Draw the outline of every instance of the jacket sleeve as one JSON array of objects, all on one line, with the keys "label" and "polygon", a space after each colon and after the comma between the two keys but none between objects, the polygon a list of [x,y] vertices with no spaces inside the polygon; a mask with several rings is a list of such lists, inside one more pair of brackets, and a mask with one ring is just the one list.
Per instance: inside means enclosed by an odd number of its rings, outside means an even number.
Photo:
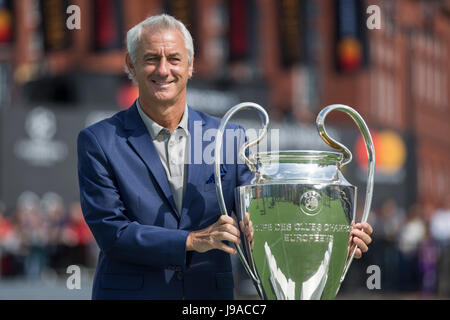
[{"label": "jacket sleeve", "polygon": [[80,132],[77,143],[78,161],[78,172],[81,204],[84,217],[92,232],[100,248],[107,256],[130,263],[166,268],[180,267],[184,269],[186,262],[186,241],[189,231],[161,227],[141,224],[128,218],[126,214],[126,209],[117,186],[111,167],[106,156],[93,132],[88,128]]}]

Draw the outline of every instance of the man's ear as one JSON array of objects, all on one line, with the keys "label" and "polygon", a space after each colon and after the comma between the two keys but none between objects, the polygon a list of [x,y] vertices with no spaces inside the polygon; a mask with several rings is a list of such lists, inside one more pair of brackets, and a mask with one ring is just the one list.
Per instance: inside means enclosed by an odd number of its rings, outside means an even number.
[{"label": "man's ear", "polygon": [[128,52],[126,55],[126,64],[128,68],[128,69],[134,78],[136,75],[136,74],[135,70],[134,65]]},{"label": "man's ear", "polygon": [[192,78],[193,74],[194,59],[193,57],[190,66],[189,64],[188,71],[189,79]]}]

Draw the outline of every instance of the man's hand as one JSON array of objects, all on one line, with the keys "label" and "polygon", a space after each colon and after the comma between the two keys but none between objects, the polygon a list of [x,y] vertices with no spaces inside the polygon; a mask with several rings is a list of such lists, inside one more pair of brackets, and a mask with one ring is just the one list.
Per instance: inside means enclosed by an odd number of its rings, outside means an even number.
[{"label": "man's hand", "polygon": [[240,235],[237,224],[234,219],[227,215],[221,215],[217,222],[208,227],[201,230],[194,231],[189,234],[186,241],[186,250],[189,251],[205,252],[214,249],[219,249],[231,254],[236,254],[236,250],[222,242],[225,240],[236,244],[240,244]]},{"label": "man's hand", "polygon": [[350,234],[349,245],[349,255],[351,255],[356,245],[357,247],[354,258],[358,259],[361,258],[362,254],[368,251],[368,246],[372,241],[370,236],[373,232],[372,226],[366,222],[356,224],[352,222],[353,229]]}]

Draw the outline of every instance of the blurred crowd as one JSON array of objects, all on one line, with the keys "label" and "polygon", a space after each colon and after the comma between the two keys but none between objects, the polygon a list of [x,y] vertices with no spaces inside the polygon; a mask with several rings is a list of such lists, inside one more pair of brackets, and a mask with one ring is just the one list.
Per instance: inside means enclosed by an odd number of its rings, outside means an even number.
[{"label": "blurred crowd", "polygon": [[83,266],[89,268],[95,267],[97,252],[97,245],[83,217],[79,201],[66,206],[57,194],[49,193],[41,199],[31,192],[25,192],[18,201],[16,208],[10,212],[6,213],[5,207],[0,201],[0,278],[22,277],[31,278],[40,278],[44,274],[50,274],[58,276],[67,276],[66,271],[68,266],[73,265]]},{"label": "blurred crowd", "polygon": [[372,212],[369,221],[374,228],[373,241],[365,257],[368,265],[379,265],[381,272],[381,286],[384,292],[404,292],[419,293],[422,297],[431,296],[450,297],[450,194],[441,205],[435,207],[431,205],[415,204],[406,210],[400,207],[394,199],[388,199]]}]

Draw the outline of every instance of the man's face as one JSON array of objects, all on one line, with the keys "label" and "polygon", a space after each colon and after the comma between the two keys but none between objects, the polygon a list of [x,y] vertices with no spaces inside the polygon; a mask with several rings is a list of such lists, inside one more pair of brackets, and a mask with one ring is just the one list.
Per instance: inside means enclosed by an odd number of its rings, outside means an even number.
[{"label": "man's face", "polygon": [[141,40],[137,50],[136,63],[130,70],[134,75],[139,87],[139,93],[141,97],[147,101],[161,105],[170,106],[175,104],[183,99],[185,102],[186,90],[186,86],[189,78],[192,76],[193,64],[189,65],[188,60],[188,53],[181,32],[177,30],[163,30],[157,31],[147,30],[143,30]]}]

